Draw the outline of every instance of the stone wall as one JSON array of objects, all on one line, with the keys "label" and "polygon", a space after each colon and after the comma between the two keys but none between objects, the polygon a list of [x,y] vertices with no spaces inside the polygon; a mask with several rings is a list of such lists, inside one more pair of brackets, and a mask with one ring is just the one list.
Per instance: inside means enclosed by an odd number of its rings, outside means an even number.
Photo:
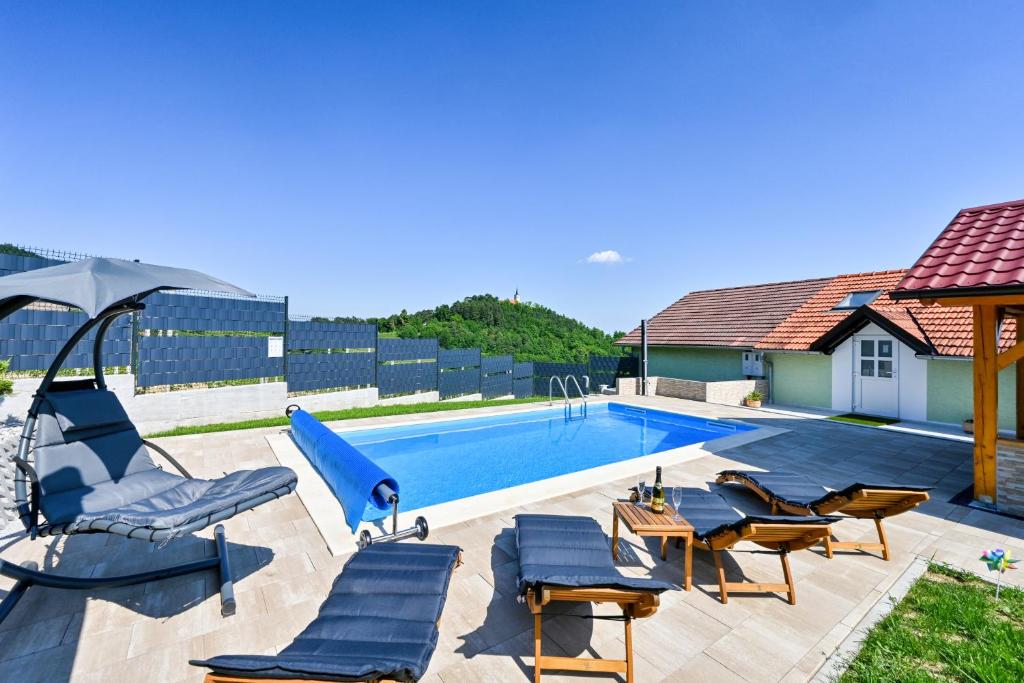
[{"label": "stone wall", "polygon": [[1018,515],[1024,515],[1024,443],[999,440],[997,450],[997,496],[996,505],[999,510]]},{"label": "stone wall", "polygon": [[[649,395],[661,396],[728,405],[741,405],[745,396],[755,389],[768,397],[768,380],[737,380],[708,382],[664,377],[648,377]],[[617,383],[618,395],[640,395],[640,378],[620,378]]]}]

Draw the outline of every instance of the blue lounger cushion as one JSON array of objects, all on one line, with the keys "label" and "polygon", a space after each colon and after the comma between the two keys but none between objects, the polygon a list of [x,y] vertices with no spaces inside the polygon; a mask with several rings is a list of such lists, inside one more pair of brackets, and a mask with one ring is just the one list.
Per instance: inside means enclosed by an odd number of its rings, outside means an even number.
[{"label": "blue lounger cushion", "polygon": [[336,580],[316,619],[289,645],[276,656],[226,655],[189,662],[223,675],[253,678],[341,681],[378,680],[416,681],[424,675],[438,640],[438,625],[445,603],[450,579],[461,550],[453,546],[422,544],[413,545],[381,544],[368,547],[351,557]]},{"label": "blue lounger cushion", "polygon": [[516,542],[519,556],[518,586],[521,593],[526,593],[529,589],[542,586],[605,588],[659,592],[678,588],[669,583],[653,579],[624,576],[615,567],[611,552],[610,540],[596,520],[589,517],[533,514],[520,514],[515,517]]},{"label": "blue lounger cushion", "polygon": [[720,494],[696,488],[684,488],[682,500],[677,510],[694,528],[694,536],[703,541],[710,540],[719,535],[737,531],[750,524],[816,524],[825,525],[838,521],[837,518],[827,517],[787,515],[743,515],[736,511]]},{"label": "blue lounger cushion", "polygon": [[848,497],[860,490],[868,489],[883,490],[906,490],[918,492],[929,492],[933,487],[867,483],[853,483],[839,490],[831,491],[808,477],[799,474],[779,471],[770,472],[731,470],[726,470],[719,473],[720,477],[724,476],[745,479],[773,499],[794,507],[803,507],[813,511],[835,499]]}]

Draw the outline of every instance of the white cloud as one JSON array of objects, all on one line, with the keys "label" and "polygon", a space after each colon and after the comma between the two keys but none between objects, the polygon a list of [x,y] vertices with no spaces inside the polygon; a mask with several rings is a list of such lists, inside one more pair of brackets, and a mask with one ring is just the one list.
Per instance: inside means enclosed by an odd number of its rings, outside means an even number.
[{"label": "white cloud", "polygon": [[606,250],[593,253],[585,259],[587,263],[606,264],[614,264],[621,263],[627,260],[618,252],[614,250]]}]

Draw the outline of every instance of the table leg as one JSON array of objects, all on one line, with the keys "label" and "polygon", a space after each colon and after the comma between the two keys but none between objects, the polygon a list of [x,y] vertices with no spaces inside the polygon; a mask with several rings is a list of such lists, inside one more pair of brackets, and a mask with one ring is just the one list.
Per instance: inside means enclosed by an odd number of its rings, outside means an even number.
[{"label": "table leg", "polygon": [[684,557],[684,590],[690,591],[692,586],[692,549],[693,541],[692,534],[689,534],[684,537],[685,546]]},{"label": "table leg", "polygon": [[611,548],[613,560],[617,560],[618,554],[619,523],[618,514],[613,508],[613,525],[612,529],[613,531],[612,535]]},{"label": "table leg", "polygon": [[668,536],[662,536],[660,546],[661,553],[661,557],[662,561],[667,560],[667,554]]}]

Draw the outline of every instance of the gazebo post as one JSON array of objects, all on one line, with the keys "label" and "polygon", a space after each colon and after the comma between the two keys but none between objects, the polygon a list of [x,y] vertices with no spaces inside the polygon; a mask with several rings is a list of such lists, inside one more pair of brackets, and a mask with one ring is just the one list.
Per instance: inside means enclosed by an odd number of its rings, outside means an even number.
[{"label": "gazebo post", "polygon": [[[1024,440],[1024,359],[1019,359],[1014,363],[1015,369],[1015,435],[1017,440]],[[1024,314],[1016,314],[1015,317],[1018,336],[1024,329]]]},{"label": "gazebo post", "polygon": [[994,504],[996,496],[996,458],[998,430],[998,309],[996,305],[986,304],[973,306],[974,356],[973,370],[974,380],[974,420],[975,430],[974,453],[974,499],[983,503]]}]

